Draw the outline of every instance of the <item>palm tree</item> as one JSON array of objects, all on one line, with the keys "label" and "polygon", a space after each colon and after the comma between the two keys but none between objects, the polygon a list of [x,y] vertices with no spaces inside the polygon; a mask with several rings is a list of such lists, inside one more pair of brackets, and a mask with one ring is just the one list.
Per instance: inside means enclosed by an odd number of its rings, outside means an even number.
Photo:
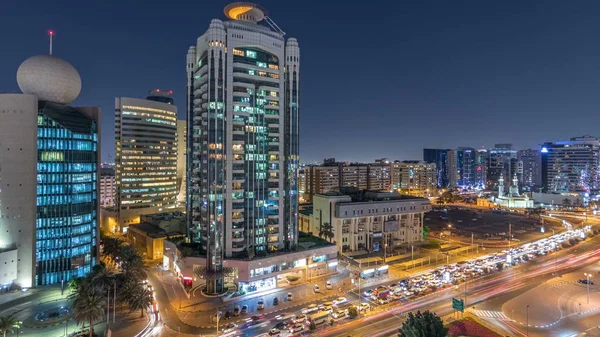
[{"label": "palm tree", "polygon": [[102,236],[103,246],[103,255],[107,257],[109,257],[114,260],[118,255],[120,250],[123,245],[123,241],[121,239],[105,236],[103,238]]},{"label": "palm tree", "polygon": [[140,317],[144,317],[144,311],[150,307],[152,303],[152,295],[150,291],[145,287],[140,286],[134,295],[128,303],[131,311],[140,310]]},{"label": "palm tree", "polygon": [[118,289],[118,298],[121,305],[130,303],[140,290],[139,288],[142,287],[136,280],[132,279],[123,279],[121,285]]},{"label": "palm tree", "polygon": [[320,226],[319,235],[318,233],[319,237],[329,239],[330,243],[331,241],[331,240],[334,236],[333,227],[330,223],[326,222]]},{"label": "palm tree", "polygon": [[105,302],[104,292],[93,285],[91,279],[86,278],[80,283],[78,287],[69,297],[72,302],[73,315],[77,324],[84,324],[89,321],[90,327],[89,337],[94,336],[94,324],[104,316],[103,306]]},{"label": "palm tree", "polygon": [[105,291],[115,284],[116,276],[114,269],[108,267],[102,262],[95,266],[90,274],[91,280],[93,285],[97,287],[103,291]]},{"label": "palm tree", "polygon": [[14,328],[19,326],[14,316],[14,314],[7,316],[0,316],[0,331],[3,335],[3,337],[6,337],[7,333],[7,332],[14,333]]}]

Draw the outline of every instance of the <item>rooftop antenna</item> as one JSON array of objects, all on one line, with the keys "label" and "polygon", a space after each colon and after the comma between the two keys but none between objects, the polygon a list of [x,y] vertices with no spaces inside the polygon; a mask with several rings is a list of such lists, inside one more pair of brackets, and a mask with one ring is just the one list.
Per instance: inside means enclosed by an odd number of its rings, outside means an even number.
[{"label": "rooftop antenna", "polygon": [[285,35],[285,32],[282,30],[280,28],[269,16],[267,16],[263,19],[267,22],[267,24],[276,31],[283,35]]},{"label": "rooftop antenna", "polygon": [[52,55],[53,51],[53,38],[54,32],[53,30],[49,30],[48,33],[50,42],[49,45],[49,54]]}]

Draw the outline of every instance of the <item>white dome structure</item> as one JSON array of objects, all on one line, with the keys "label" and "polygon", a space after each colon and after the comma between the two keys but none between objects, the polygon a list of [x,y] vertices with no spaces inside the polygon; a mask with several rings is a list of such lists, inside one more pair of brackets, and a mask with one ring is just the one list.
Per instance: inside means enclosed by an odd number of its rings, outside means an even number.
[{"label": "white dome structure", "polygon": [[51,55],[38,55],[29,58],[22,63],[18,69],[17,74],[17,81],[22,93],[36,95],[39,100],[63,104],[69,104],[77,98],[81,90],[81,77],[75,68],[67,61]]}]

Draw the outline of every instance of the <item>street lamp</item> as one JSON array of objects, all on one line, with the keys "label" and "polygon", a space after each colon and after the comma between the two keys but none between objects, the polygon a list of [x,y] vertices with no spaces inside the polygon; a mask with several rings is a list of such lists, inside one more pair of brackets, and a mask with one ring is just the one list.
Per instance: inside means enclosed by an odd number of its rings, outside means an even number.
[{"label": "street lamp", "polygon": [[586,275],[587,280],[586,284],[587,290],[587,304],[591,303],[589,301],[589,291],[590,277],[593,275],[590,273],[584,273],[585,277]]},{"label": "street lamp", "polygon": [[527,337],[529,336],[528,333],[529,324],[528,321],[528,317],[529,305],[527,305],[526,308],[526,335]]}]

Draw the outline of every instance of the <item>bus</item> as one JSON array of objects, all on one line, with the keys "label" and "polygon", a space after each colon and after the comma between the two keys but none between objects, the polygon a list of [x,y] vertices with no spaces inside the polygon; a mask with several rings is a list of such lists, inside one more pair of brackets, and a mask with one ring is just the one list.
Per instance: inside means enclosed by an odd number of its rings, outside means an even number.
[{"label": "bus", "polygon": [[329,312],[325,311],[323,311],[309,316],[307,322],[309,326],[310,324],[311,323],[315,323],[313,324],[318,325],[327,322],[329,318]]}]

